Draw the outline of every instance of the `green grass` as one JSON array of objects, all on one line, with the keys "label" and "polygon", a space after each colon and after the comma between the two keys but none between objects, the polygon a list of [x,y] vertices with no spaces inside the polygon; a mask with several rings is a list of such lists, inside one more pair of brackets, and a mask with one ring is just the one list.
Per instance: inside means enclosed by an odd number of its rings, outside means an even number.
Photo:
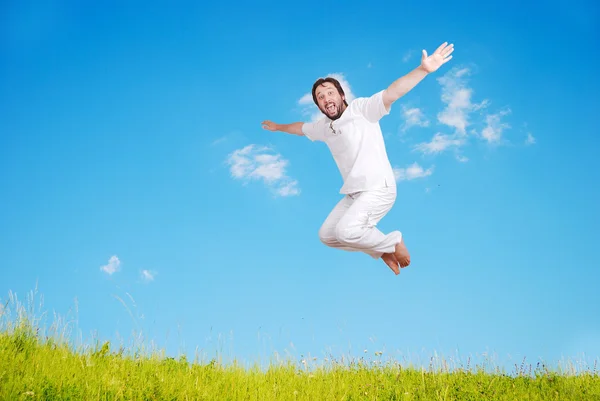
[{"label": "green grass", "polygon": [[11,294],[10,300],[0,306],[0,400],[281,400],[600,400],[600,378],[594,365],[580,372],[552,370],[542,366],[530,367],[523,366],[511,375],[476,366],[465,369],[450,369],[443,367],[424,369],[405,367],[394,361],[385,362],[379,359],[369,361],[362,359],[344,363],[332,360],[310,366],[292,361],[274,363],[267,367],[243,367],[234,363],[225,365],[213,360],[205,362],[169,358],[159,351],[144,351],[142,346],[112,349],[108,342],[76,347],[68,340],[68,323],[55,322],[46,333],[31,309],[26,311]]}]

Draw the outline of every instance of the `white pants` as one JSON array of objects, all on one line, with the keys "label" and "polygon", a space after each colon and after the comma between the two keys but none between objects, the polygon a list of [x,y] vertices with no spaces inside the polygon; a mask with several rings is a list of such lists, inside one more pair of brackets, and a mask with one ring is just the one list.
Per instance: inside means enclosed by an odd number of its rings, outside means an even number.
[{"label": "white pants", "polygon": [[387,234],[382,233],[375,225],[387,214],[394,204],[396,199],[396,187],[384,187],[384,188],[345,195],[332,210],[319,230],[319,237],[322,243],[330,247],[348,251],[363,252],[376,259],[380,258],[383,253],[394,253],[395,245],[401,241],[403,235],[398,230]]}]

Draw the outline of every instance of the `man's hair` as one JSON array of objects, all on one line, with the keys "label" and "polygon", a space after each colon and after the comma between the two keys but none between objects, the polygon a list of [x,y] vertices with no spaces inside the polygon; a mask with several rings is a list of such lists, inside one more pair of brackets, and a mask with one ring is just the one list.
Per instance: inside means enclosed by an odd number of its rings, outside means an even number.
[{"label": "man's hair", "polygon": [[[339,81],[336,79],[332,77],[328,77],[324,78],[320,78],[313,84],[312,91],[312,95],[314,103],[318,106],[318,102],[316,98],[316,91],[318,87],[319,86],[327,82],[332,83],[338,91],[339,95],[341,96],[345,96],[345,94]],[[346,106],[348,106],[348,104],[345,99],[343,101]]]}]

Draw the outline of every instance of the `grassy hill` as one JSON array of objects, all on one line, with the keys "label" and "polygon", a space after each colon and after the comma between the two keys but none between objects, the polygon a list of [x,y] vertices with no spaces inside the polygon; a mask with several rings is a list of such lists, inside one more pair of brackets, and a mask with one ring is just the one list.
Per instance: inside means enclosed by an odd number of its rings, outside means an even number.
[{"label": "grassy hill", "polygon": [[573,400],[600,400],[600,378],[595,366],[581,373],[563,373],[540,366],[520,369],[516,374],[491,373],[476,366],[467,370],[421,369],[403,367],[399,363],[361,360],[344,363],[334,361],[310,367],[293,361],[276,364],[267,368],[244,368],[235,364],[223,365],[213,360],[205,363],[187,361],[184,356],[174,360],[156,352],[144,354],[138,350],[112,349],[109,343],[90,345],[76,349],[60,336],[47,336],[22,307],[13,308],[14,316],[9,313],[10,308],[7,303],[0,306],[0,400],[281,400]]}]

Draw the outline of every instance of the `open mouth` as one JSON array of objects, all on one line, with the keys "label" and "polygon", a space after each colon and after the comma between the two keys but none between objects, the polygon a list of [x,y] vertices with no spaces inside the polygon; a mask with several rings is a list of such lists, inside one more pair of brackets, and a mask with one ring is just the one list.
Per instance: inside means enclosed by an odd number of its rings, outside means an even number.
[{"label": "open mouth", "polygon": [[332,103],[330,104],[326,107],[327,112],[331,114],[332,114],[336,111],[336,107],[335,104]]}]

